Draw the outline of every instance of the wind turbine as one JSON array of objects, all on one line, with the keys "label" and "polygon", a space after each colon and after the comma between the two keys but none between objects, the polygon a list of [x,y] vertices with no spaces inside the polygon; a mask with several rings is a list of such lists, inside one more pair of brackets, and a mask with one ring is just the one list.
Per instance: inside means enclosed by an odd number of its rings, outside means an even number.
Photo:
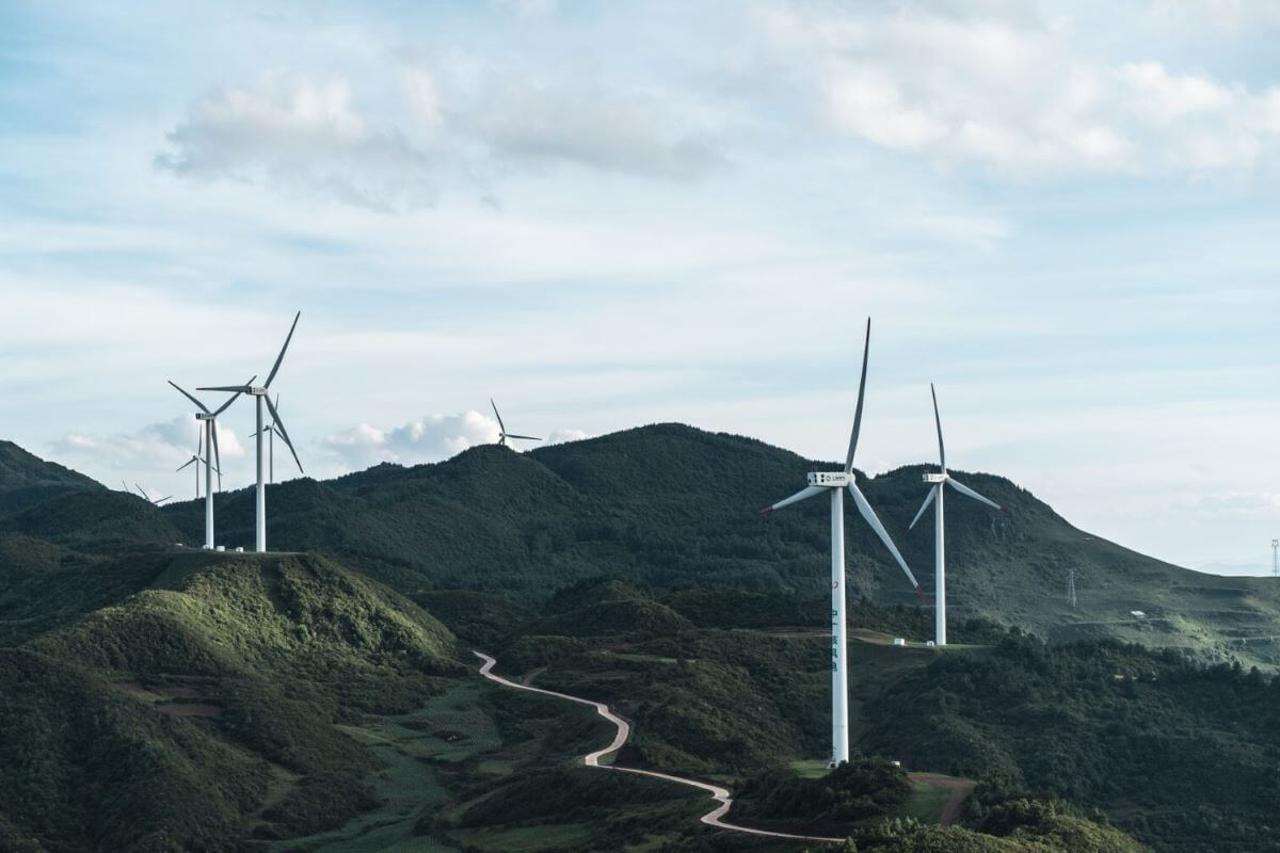
[{"label": "wind turbine", "polygon": [[922,479],[931,485],[927,496],[909,527],[913,528],[930,504],[935,502],[935,645],[946,646],[947,639],[945,572],[945,552],[944,491],[947,484],[960,493],[1000,510],[1000,506],[951,477],[947,469],[945,452],[935,388],[931,382],[931,387],[940,454],[940,472],[935,474],[926,473]]},{"label": "wind turbine", "polygon": [[[268,478],[268,482],[274,484],[274,436],[279,433],[274,420],[265,427],[268,437],[268,469],[269,473]],[[274,402],[276,412],[279,408],[279,394],[277,394]],[[250,437],[256,437],[258,433],[254,432]]]},{"label": "wind turbine", "polygon": [[[191,458],[179,465],[175,471],[179,471],[187,467],[194,465],[196,466],[196,501],[200,500],[200,465],[202,461],[206,466],[210,464],[201,454],[204,450],[205,429],[200,429],[200,438],[196,438],[196,452],[191,454]],[[218,471],[218,488],[221,489],[221,480],[223,480],[223,473],[215,467],[214,471]]]},{"label": "wind turbine", "polygon": [[541,441],[541,438],[509,433],[505,430],[505,426],[493,399],[491,397],[491,404],[500,427],[500,436],[498,444],[501,446],[507,446],[510,439],[537,441]]},{"label": "wind turbine", "polygon": [[278,431],[294,458],[300,472],[304,470],[281,418],[269,395],[269,389],[280,367],[300,317],[300,310],[296,315],[286,339],[263,386],[252,385],[253,380],[244,385],[203,387],[197,390],[223,391],[247,394],[256,398],[256,499],[255,550],[261,553],[266,551],[266,492],[264,474],[263,438],[265,433],[263,403],[271,414],[274,428]]},{"label": "wind turbine", "polygon": [[[213,549],[215,545],[213,489],[213,474],[217,473],[219,482],[218,489],[221,490],[220,453],[216,420],[238,397],[240,392],[235,393],[216,410],[212,411],[200,400],[170,379],[169,384],[198,407],[198,411],[194,413],[197,421],[203,425],[203,436],[205,455],[203,459],[199,458],[199,443],[196,455],[177,471],[195,462],[202,461],[205,466],[205,549]],[[197,499],[198,493],[199,472],[197,468]],[[250,385],[256,377],[249,379]]]},{"label": "wind turbine", "polygon": [[167,496],[162,498],[154,499],[151,498],[140,485],[135,483],[136,490],[143,498],[153,505],[158,507],[167,501],[171,499],[172,496]]},{"label": "wind turbine", "polygon": [[857,484],[853,466],[862,420],[869,351],[870,323],[868,318],[860,383],[854,421],[845,463],[843,470],[811,472],[807,475],[808,486],[797,493],[763,510],[765,514],[826,492],[830,495],[831,541],[832,752],[830,766],[836,767],[849,760],[848,724],[848,696],[843,491],[847,488],[862,516],[896,560],[919,595],[919,585],[897,548]]}]

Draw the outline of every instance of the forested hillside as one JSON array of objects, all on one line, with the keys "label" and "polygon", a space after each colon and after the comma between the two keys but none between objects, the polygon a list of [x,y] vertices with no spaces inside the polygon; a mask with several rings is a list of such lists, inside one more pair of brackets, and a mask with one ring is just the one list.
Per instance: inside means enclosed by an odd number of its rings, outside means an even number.
[{"label": "forested hillside", "polygon": [[[801,488],[807,470],[835,468],[750,439],[665,423],[521,454],[494,445],[473,448],[444,463],[406,468],[386,464],[331,481],[295,480],[271,488],[270,534],[273,547],[322,550],[410,595],[437,588],[505,590],[542,599],[580,579],[611,573],[670,590],[689,585],[721,585],[746,590],[820,595],[828,585],[828,511],[822,501],[811,501],[761,519],[758,509]],[[1280,585],[1264,578],[1216,578],[1162,563],[1078,530],[1029,492],[1001,477],[966,472],[964,480],[1005,507],[1000,513],[968,500],[948,504],[949,605],[956,618],[982,617],[1058,640],[1114,637],[1155,646],[1183,646],[1210,660],[1243,659],[1269,667],[1280,662],[1273,643],[1247,644],[1245,638],[1271,634],[1280,617]],[[929,524],[906,530],[923,496],[922,466],[910,466],[862,481],[865,491],[927,591],[932,589],[932,531]],[[916,599],[897,566],[864,524],[846,525],[850,589],[883,605],[915,605]],[[253,494],[243,489],[220,498],[220,539],[232,545],[252,543]],[[203,522],[201,505],[191,502],[164,508],[163,513],[187,541],[199,541]],[[1074,569],[1079,605],[1073,609],[1065,597],[1068,572]]]},{"label": "forested hillside", "polygon": [[[608,741],[600,719],[579,705],[510,695],[477,679],[470,648],[488,650],[507,674],[611,704],[634,727],[619,762],[720,780],[745,792],[736,818],[798,831],[849,833],[860,851],[1007,851],[1128,853],[1148,844],[1158,851],[1268,850],[1280,759],[1272,645],[1243,637],[1278,633],[1272,580],[1211,578],[1156,561],[1079,532],[1031,494],[996,476],[964,475],[1005,511],[957,501],[948,515],[952,648],[892,647],[892,637],[929,638],[932,618],[860,523],[849,523],[852,718],[860,763],[837,779],[820,769],[829,745],[828,510],[818,500],[762,520],[758,508],[797,490],[816,463],[751,440],[663,424],[520,455],[501,447],[477,447],[439,465],[384,466],[330,481],[298,480],[270,487],[272,555],[212,553],[179,544],[201,540],[202,506],[192,502],[159,509],[5,445],[0,452],[0,727],[0,850],[87,851],[434,849],[585,851],[608,849],[797,851],[796,842],[728,836],[698,823],[700,800],[687,792],[578,767],[576,757]],[[905,529],[923,494],[919,466],[864,480],[865,490],[926,587],[932,583],[931,531]],[[938,793],[916,779],[905,790],[888,760],[977,782],[958,827],[942,828]],[[250,491],[219,495],[220,542],[247,545],[253,528]],[[1072,609],[1061,591],[1066,568],[1074,568],[1081,601]]]}]

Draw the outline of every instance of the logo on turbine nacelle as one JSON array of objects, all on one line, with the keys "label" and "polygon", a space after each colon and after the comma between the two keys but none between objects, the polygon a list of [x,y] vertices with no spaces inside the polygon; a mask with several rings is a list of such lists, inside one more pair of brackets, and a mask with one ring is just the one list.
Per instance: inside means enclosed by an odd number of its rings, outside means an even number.
[{"label": "logo on turbine nacelle", "polygon": [[813,486],[840,488],[848,486],[854,479],[853,475],[840,471],[833,472],[828,471],[826,472],[810,472],[807,476],[808,483]]}]

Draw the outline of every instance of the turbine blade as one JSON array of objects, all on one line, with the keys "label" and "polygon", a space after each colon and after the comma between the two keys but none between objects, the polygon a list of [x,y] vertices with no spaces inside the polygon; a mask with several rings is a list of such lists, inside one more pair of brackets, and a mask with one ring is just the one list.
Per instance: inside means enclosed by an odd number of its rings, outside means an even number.
[{"label": "turbine blade", "polygon": [[212,414],[216,417],[222,413],[234,403],[242,393],[245,393],[245,389],[251,386],[256,379],[256,374],[246,384],[243,389],[239,389],[235,390],[230,398]]},{"label": "turbine blade", "polygon": [[154,501],[154,504],[158,506],[172,499],[172,496],[167,496]]},{"label": "turbine blade", "polygon": [[989,499],[981,495],[972,489],[949,477],[946,482],[962,494],[977,500],[998,510],[1003,509],[1000,505]]},{"label": "turbine blade", "polygon": [[505,435],[505,426],[494,401],[491,397],[491,405],[500,426],[500,434]]},{"label": "turbine blade", "polygon": [[171,380],[168,380],[168,383],[186,397],[198,406],[200,410],[205,413],[209,413],[209,409],[199,400]]},{"label": "turbine blade", "polygon": [[543,440],[539,437],[537,437],[506,433],[506,437],[509,439],[519,439],[535,441],[539,441]]},{"label": "turbine blade", "polygon": [[235,386],[201,386],[196,389],[198,390],[243,393],[249,393],[250,387],[243,385],[237,385]]},{"label": "turbine blade", "polygon": [[179,472],[183,470],[198,461],[199,461],[197,457],[194,457],[175,470],[175,472]]},{"label": "turbine blade", "polygon": [[799,502],[827,491],[825,487],[809,486],[799,492],[762,510],[760,514],[767,514],[773,511]]},{"label": "turbine blade", "polygon": [[933,503],[936,495],[936,489],[931,486],[924,501],[915,517],[910,524],[908,530],[913,529],[916,524],[929,506]]},{"label": "turbine blade", "polygon": [[940,422],[940,417],[936,395],[933,383],[930,384],[935,414],[935,421],[937,429],[940,457],[941,470],[945,473],[947,469],[945,454],[945,450]]},{"label": "turbine blade", "polygon": [[218,426],[216,421],[213,421],[210,431],[212,439],[213,451],[213,455],[215,470],[218,474],[219,480],[218,490],[221,491],[220,465],[220,447],[218,437]]},{"label": "turbine blade", "polygon": [[886,547],[892,554],[913,586],[918,590],[919,585],[904,559],[893,542],[864,495],[854,482],[850,482],[848,488],[862,516],[879,537]]},{"label": "turbine blade", "polygon": [[846,473],[852,473],[855,454],[860,432],[863,411],[869,352],[869,342],[872,319],[868,318],[867,323],[862,368],[854,422],[847,454],[845,468]]},{"label": "turbine blade", "polygon": [[135,486],[137,490],[146,500],[150,501],[149,497],[145,491],[139,484],[135,483]]},{"label": "turbine blade", "polygon": [[264,399],[272,417],[273,421],[286,445],[290,451],[300,472],[305,473],[297,454],[285,427],[269,396],[264,394]]},{"label": "turbine blade", "polygon": [[300,310],[296,315],[287,337],[263,387],[269,387],[275,376],[281,364],[286,351],[289,345],[300,316]]}]

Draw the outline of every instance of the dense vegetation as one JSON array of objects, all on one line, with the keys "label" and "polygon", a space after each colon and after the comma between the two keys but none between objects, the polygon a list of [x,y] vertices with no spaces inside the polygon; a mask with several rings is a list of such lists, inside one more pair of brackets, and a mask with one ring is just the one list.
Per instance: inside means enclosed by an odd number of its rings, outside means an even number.
[{"label": "dense vegetation", "polygon": [[[582,768],[574,758],[603,743],[610,729],[584,707],[480,685],[467,649],[494,652],[504,673],[610,703],[634,724],[620,763],[725,779],[741,793],[734,813],[759,821],[843,827],[860,851],[1137,851],[1126,831],[1161,851],[1268,848],[1280,763],[1279,687],[1264,673],[1212,661],[1275,662],[1269,644],[1240,644],[1240,636],[1275,632],[1277,591],[1268,581],[1201,577],[1085,536],[1007,480],[976,475],[967,479],[1008,508],[1001,515],[957,500],[949,512],[954,648],[891,647],[891,637],[928,638],[932,620],[861,525],[850,525],[853,723],[859,748],[920,768],[982,780],[960,827],[940,828],[917,786],[901,801],[901,774],[882,762],[860,763],[819,778],[793,769],[826,755],[829,732],[826,509],[814,502],[760,521],[757,506],[793,492],[812,463],[757,442],[668,424],[525,454],[479,447],[441,465],[376,468],[323,484],[304,479],[272,487],[272,542],[297,554],[208,554],[173,544],[200,539],[201,509],[191,502],[162,510],[0,442],[0,767],[0,850],[287,850],[433,844],[442,850],[598,850],[624,842],[656,850],[797,850],[794,842],[726,836],[697,824],[706,801],[673,785]],[[870,497],[928,587],[931,536],[903,529],[921,499],[918,467],[864,481]],[[228,545],[252,537],[250,493],[218,496]],[[1075,567],[1082,607],[1073,611],[1056,591],[1066,567]],[[724,500],[723,481],[732,480],[741,506]]]},{"label": "dense vegetation", "polygon": [[884,760],[855,755],[828,774],[815,778],[798,777],[788,768],[780,768],[745,780],[735,793],[733,818],[755,824],[773,821],[784,821],[790,826],[802,824],[814,835],[819,830],[807,828],[816,825],[847,825],[886,815],[905,804],[913,789],[903,769]]},{"label": "dense vegetation", "polygon": [[0,782],[0,809],[10,835],[54,850],[127,849],[150,850],[235,849],[239,836],[287,837],[341,823],[376,803],[363,778],[376,766],[358,745],[333,726],[362,714],[408,711],[441,690],[439,677],[458,673],[450,632],[414,604],[316,557],[235,557],[196,553],[140,558],[133,573],[104,574],[100,565],[49,568],[43,576],[57,587],[77,584],[100,606],[81,616],[70,612],[61,623],[0,654],[0,759],[6,770]]},{"label": "dense vegetation", "polygon": [[987,656],[943,656],[926,668],[903,674],[874,698],[865,713],[872,721],[866,743],[902,758],[907,764],[984,779],[997,798],[1022,789],[1105,810],[1120,826],[1163,850],[1192,851],[1215,849],[1280,850],[1274,806],[1280,796],[1280,681],[1234,666],[1201,667],[1172,652],[1159,653],[1113,642],[1048,646],[1031,637],[1009,637]]}]

